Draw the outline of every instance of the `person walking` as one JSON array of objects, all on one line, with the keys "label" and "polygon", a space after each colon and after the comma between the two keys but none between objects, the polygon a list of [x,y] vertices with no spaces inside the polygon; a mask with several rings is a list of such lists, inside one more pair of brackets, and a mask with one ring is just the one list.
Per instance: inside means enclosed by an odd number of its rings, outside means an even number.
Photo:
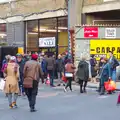
[{"label": "person walking", "polygon": [[114,56],[112,51],[109,51],[110,57],[108,62],[110,63],[111,69],[112,79],[115,83],[116,81],[116,67],[119,66],[119,62],[117,60]]},{"label": "person walking", "polygon": [[97,62],[94,56],[95,55],[91,55],[90,63],[91,65],[91,76],[92,74],[91,82],[96,83],[97,70],[95,69]]},{"label": "person walking", "polygon": [[[4,90],[7,95],[9,103],[9,107],[12,108],[17,108],[17,104],[16,104],[18,96],[19,90],[18,80],[19,78],[19,67],[17,63],[16,62],[16,58],[17,57],[14,56],[10,57],[10,61],[7,65],[7,66],[4,71],[6,75],[5,81],[6,79],[5,86]],[[13,97],[13,102],[12,100]]]},{"label": "person walking", "polygon": [[[43,72],[45,81],[47,80],[47,66],[46,57],[44,56],[40,59],[42,59],[41,63],[41,67]],[[44,80],[42,80],[42,83],[44,83]]]},{"label": "person walking", "polygon": [[86,93],[86,89],[87,83],[89,79],[89,65],[86,61],[86,58],[84,57],[83,56],[81,61],[80,61],[78,65],[78,69],[76,74],[78,81],[78,82],[80,85],[80,93]]},{"label": "person walking", "polygon": [[62,79],[61,79],[64,73],[64,71],[65,65],[61,55],[58,55],[58,59],[56,61],[56,67],[58,78],[59,81],[57,82],[59,82],[58,85],[59,87],[61,85],[62,81]]},{"label": "person walking", "polygon": [[16,56],[18,65],[19,65],[19,73],[20,71],[19,76],[20,74],[19,79],[19,85],[20,91],[19,95],[21,96],[21,95],[25,96],[25,91],[23,85],[23,73],[25,62],[24,63],[22,55],[18,53]]},{"label": "person walking", "polygon": [[103,61],[103,65],[101,69],[100,76],[100,95],[104,95],[105,90],[104,83],[108,81],[110,78],[111,80],[111,72],[110,65],[107,58],[105,58],[101,61]]},{"label": "person walking", "polygon": [[50,85],[51,87],[55,87],[54,84],[54,74],[55,64],[55,60],[50,54],[49,56],[46,60],[47,64],[47,71],[50,76]]},{"label": "person walking", "polygon": [[38,55],[34,54],[32,54],[32,60],[26,62],[24,68],[24,73],[23,71],[24,79],[23,83],[25,90],[25,92],[27,96],[29,103],[30,111],[32,112],[36,112],[35,106],[36,102],[36,98],[38,91],[38,86],[40,78],[44,77],[43,76],[43,75],[40,65],[37,61],[38,57]]},{"label": "person walking", "polygon": [[67,88],[69,87],[72,92],[72,81],[74,76],[74,72],[75,68],[74,64],[73,64],[71,59],[69,59],[68,58],[67,63],[65,66],[65,77],[66,77],[68,81],[66,87],[65,85],[64,91],[67,92]]}]

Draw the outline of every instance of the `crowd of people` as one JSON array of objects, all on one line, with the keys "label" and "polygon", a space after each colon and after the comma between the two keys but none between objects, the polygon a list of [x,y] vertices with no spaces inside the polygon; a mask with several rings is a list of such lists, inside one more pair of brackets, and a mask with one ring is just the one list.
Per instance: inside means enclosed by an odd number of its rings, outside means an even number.
[{"label": "crowd of people", "polygon": [[[104,95],[105,91],[104,83],[110,79],[114,80],[116,83],[116,67],[119,66],[119,63],[115,57],[114,57],[112,52],[110,50],[110,57],[108,60],[106,57],[102,57],[99,62],[97,62],[94,55],[91,55],[91,57],[89,61],[87,61],[87,57],[84,55],[81,59],[77,67],[75,67],[74,63],[71,61],[73,60],[68,57],[68,53],[63,55],[58,55],[57,60],[54,55],[46,55],[44,54],[40,56],[36,53],[35,53],[31,55],[26,55],[18,54],[14,56],[7,55],[3,61],[2,69],[3,75],[5,79],[5,86],[4,90],[7,97],[8,97],[9,105],[10,108],[16,108],[17,106],[17,99],[19,95],[26,95],[28,99],[29,103],[30,111],[32,112],[36,112],[35,108],[36,98],[38,90],[38,85],[41,78],[42,83],[46,83],[47,79],[48,81],[48,75],[50,78],[50,85],[51,87],[55,87],[54,80],[57,76],[58,83],[57,86],[59,86],[63,85],[64,87],[64,92],[68,92],[67,91],[68,86],[71,92],[72,90],[72,84],[73,78],[80,86],[80,93],[86,93],[86,87],[89,80],[90,78],[92,83],[97,83],[96,78],[98,78],[100,82],[99,89],[100,95]],[[67,78],[67,82],[64,81],[63,78]]]}]

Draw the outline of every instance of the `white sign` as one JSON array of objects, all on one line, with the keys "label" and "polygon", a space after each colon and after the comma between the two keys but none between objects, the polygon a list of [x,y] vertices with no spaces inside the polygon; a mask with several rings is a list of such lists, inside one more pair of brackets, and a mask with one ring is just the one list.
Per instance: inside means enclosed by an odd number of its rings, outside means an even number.
[{"label": "white sign", "polygon": [[116,28],[105,28],[105,38],[116,38]]},{"label": "white sign", "polygon": [[56,46],[55,42],[56,44],[55,40],[56,42],[55,37],[47,37],[45,38],[39,38],[39,47],[55,47]]}]

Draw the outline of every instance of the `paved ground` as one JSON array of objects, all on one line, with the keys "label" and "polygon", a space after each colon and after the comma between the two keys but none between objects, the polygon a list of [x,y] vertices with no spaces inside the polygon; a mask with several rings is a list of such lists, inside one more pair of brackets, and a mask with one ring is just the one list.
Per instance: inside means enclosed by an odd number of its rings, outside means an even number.
[{"label": "paved ground", "polygon": [[[79,86],[74,85],[73,87],[74,91],[65,93],[63,92],[63,88],[61,87],[51,88],[47,86],[43,85],[39,87],[39,93],[37,97],[37,103],[36,107],[38,111],[35,113],[31,113],[29,112],[28,103],[26,98],[20,97],[18,101],[19,108],[15,110],[10,110],[8,107],[7,97],[6,99],[1,91],[0,94],[0,120],[114,120],[120,120],[120,107],[118,107],[117,108],[116,103],[118,92],[116,94],[112,95],[99,96],[96,92],[96,88],[87,88],[87,94],[80,94],[79,91]],[[93,86],[93,84],[89,84],[89,86]]]}]

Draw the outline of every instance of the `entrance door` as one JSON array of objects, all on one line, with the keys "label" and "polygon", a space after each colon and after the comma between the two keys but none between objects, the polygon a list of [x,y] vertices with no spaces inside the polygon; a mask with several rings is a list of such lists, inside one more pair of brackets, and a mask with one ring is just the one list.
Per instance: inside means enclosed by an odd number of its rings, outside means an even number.
[{"label": "entrance door", "polygon": [[50,53],[56,55],[56,49],[54,48],[40,48],[40,52],[44,52],[45,54],[49,54]]}]

